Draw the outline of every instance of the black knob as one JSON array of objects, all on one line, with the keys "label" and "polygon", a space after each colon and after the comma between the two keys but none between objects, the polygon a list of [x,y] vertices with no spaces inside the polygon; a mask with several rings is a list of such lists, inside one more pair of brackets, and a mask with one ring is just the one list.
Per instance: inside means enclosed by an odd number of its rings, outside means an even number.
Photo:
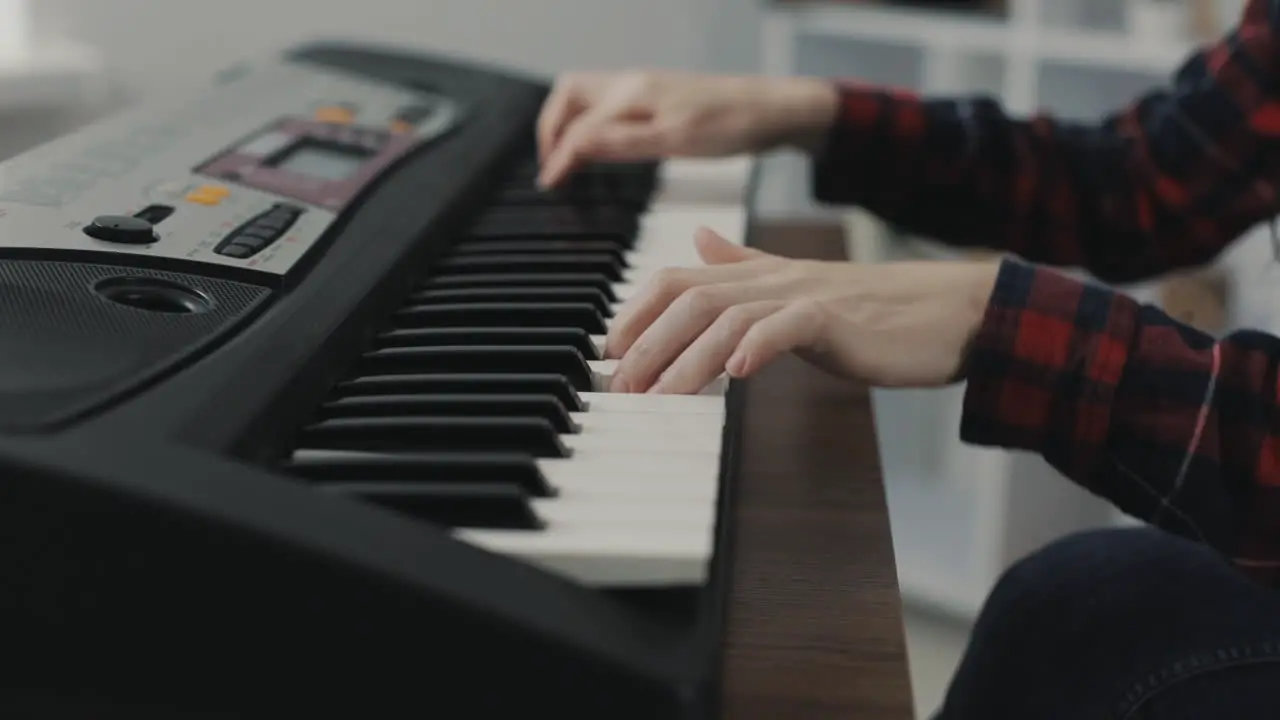
[{"label": "black knob", "polygon": [[156,242],[157,238],[151,222],[140,218],[129,216],[103,215],[94,219],[92,223],[83,229],[86,235],[102,241],[126,244],[150,244]]}]

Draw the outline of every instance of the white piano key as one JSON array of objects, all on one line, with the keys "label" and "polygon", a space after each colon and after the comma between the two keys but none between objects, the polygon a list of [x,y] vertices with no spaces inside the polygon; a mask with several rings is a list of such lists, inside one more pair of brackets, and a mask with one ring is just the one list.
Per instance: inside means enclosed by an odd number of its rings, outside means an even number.
[{"label": "white piano key", "polygon": [[722,420],[725,415],[725,402],[723,398],[710,395],[668,395],[586,392],[579,394],[590,412],[609,414],[650,414],[687,416],[694,415],[713,415]]},{"label": "white piano key", "polygon": [[671,454],[701,453],[717,450],[722,433],[721,427],[666,421],[656,416],[651,416],[648,422],[626,421],[595,421],[588,415],[577,433],[560,435],[561,442],[575,453],[590,451],[650,451],[654,453]]},{"label": "white piano key", "polygon": [[565,496],[584,494],[597,497],[649,499],[660,500],[674,498],[690,501],[716,498],[718,491],[719,456],[717,452],[672,455],[655,458],[651,456],[640,457],[625,451],[604,451],[584,450],[573,458],[541,459],[536,463],[549,484]]},{"label": "white piano key", "polygon": [[714,532],[711,527],[674,529],[669,527],[606,526],[573,520],[558,522],[540,532],[500,530],[458,530],[455,534],[459,539],[494,553],[520,560],[588,586],[641,587],[704,582],[714,545]]},{"label": "white piano key", "polygon": [[[683,415],[672,413],[610,413],[597,410],[570,413],[571,417],[587,433],[606,431],[636,433],[646,435],[672,433],[682,434],[696,439],[699,447],[714,446],[722,434],[723,426],[723,416],[708,414]],[[663,430],[650,430],[660,424]],[[711,395],[694,397],[717,397]]]},{"label": "white piano key", "polygon": [[719,158],[673,158],[664,161],[659,169],[658,188],[653,201],[654,206],[690,203],[708,203],[743,204],[747,202],[754,159],[749,154]]},{"label": "white piano key", "polygon": [[[587,361],[588,365],[593,374],[593,387],[600,392],[607,392],[613,381],[619,361],[615,359],[608,359],[596,361]],[[728,390],[729,376],[722,374],[713,380],[698,393],[704,395],[724,395]]]},{"label": "white piano key", "polygon": [[652,265],[666,262],[668,258],[697,257],[694,239],[697,230],[702,227],[708,227],[732,242],[740,244],[745,240],[748,217],[744,208],[728,206],[714,206],[705,208],[678,208],[657,210],[648,214],[643,218],[634,250],[628,258],[631,262],[639,261]]}]

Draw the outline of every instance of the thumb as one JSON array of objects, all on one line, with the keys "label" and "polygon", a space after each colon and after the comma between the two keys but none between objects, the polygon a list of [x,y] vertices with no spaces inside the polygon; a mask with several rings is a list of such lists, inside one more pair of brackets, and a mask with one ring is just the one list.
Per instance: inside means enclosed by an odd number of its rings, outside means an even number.
[{"label": "thumb", "polygon": [[701,227],[695,232],[695,244],[700,258],[706,263],[710,265],[726,264],[770,257],[768,253],[733,243],[709,228]]}]

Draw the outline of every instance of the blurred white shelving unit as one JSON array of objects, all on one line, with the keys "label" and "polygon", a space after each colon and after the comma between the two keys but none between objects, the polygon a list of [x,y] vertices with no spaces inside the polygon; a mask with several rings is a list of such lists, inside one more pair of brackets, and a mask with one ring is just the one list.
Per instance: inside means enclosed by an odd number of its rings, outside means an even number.
[{"label": "blurred white shelving unit", "polygon": [[7,113],[63,108],[94,102],[103,88],[102,60],[99,54],[87,47],[41,33],[36,20],[36,0],[0,0],[0,112]]},{"label": "blurred white shelving unit", "polygon": [[[771,5],[765,12],[762,41],[764,71],[769,74],[839,76],[943,95],[986,94],[997,98],[1013,114],[1047,111],[1062,119],[1092,120],[1120,107],[1143,91],[1165,83],[1195,46],[1189,36],[1138,32],[1127,22],[1126,3],[1113,0],[1012,0],[1002,17],[849,3]],[[1063,479],[1037,457],[962,445],[957,438],[963,387],[935,391],[875,391],[874,402],[900,578],[906,600],[960,616],[972,617],[999,575],[1012,562],[1037,546],[1071,531],[1120,522],[1109,506]],[[758,205],[772,215],[823,213],[808,200],[807,159],[784,155],[768,160]],[[939,252],[935,247],[886,242],[877,221],[862,212],[845,213],[858,259],[877,261],[901,252]],[[1126,288],[1143,299],[1151,299],[1150,287]]]}]

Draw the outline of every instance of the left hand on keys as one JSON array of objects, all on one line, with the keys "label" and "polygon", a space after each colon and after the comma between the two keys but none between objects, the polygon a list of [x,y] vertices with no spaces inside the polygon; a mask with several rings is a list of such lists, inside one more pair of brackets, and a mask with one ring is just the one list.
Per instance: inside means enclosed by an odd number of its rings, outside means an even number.
[{"label": "left hand on keys", "polygon": [[750,375],[785,352],[794,352],[829,372],[881,386],[936,386],[956,381],[961,376],[967,349],[981,325],[999,267],[997,261],[909,262],[870,264],[789,259],[733,244],[705,228],[694,239],[705,266],[662,269],[617,312],[604,348],[606,357],[620,359],[611,390],[618,392],[695,394],[723,372],[738,378]]}]

